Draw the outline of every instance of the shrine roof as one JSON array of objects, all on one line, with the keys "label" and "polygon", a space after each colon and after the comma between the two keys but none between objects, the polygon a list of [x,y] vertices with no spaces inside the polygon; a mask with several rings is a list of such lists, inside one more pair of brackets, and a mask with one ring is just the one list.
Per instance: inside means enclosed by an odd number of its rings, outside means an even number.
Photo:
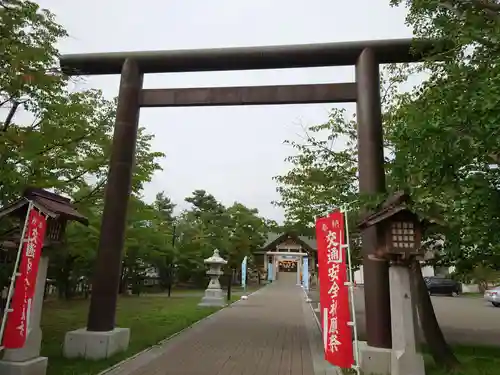
[{"label": "shrine roof", "polygon": [[265,250],[269,248],[272,248],[287,240],[287,239],[291,239],[295,241],[301,245],[305,248],[310,251],[316,251],[317,247],[315,238],[304,236],[300,236],[295,234],[291,232],[278,233],[270,232],[261,250]]}]

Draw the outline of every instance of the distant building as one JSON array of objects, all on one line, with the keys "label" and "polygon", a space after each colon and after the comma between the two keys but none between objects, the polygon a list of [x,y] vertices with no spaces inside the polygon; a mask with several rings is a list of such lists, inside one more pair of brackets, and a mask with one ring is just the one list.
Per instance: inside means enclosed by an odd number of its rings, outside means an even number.
[{"label": "distant building", "polygon": [[[302,266],[302,261],[303,257],[309,257],[309,274],[314,275],[317,268],[317,248],[315,239],[303,236],[299,236],[291,232],[283,233],[270,233],[261,249],[254,252],[254,261],[261,274],[267,274],[268,267],[268,263],[273,263],[273,273],[282,272],[298,272],[303,273]],[[272,278],[276,280],[276,275]]]}]

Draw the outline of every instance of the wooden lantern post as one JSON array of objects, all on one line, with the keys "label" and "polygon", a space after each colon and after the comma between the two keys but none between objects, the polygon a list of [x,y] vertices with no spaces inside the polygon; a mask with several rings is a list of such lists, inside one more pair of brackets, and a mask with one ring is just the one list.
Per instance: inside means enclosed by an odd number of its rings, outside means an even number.
[{"label": "wooden lantern post", "polygon": [[409,266],[414,258],[424,256],[421,248],[422,230],[422,223],[418,216],[409,208],[410,198],[407,193],[398,193],[384,202],[379,210],[362,221],[359,226],[363,229],[374,227],[377,233],[379,246],[370,258],[375,261],[390,262],[389,276],[390,286],[392,333],[392,347],[390,368],[379,369],[379,373],[391,373],[391,375],[425,375],[423,356],[417,352],[416,337],[417,339],[416,329],[418,329],[416,310],[412,301],[412,291]]},{"label": "wooden lantern post", "polygon": [[34,296],[29,312],[29,328],[25,343],[22,347],[14,349],[5,349],[0,355],[0,374],[45,374],[48,358],[40,356],[42,333],[40,325],[50,251],[56,251],[63,242],[65,230],[68,221],[76,221],[88,226],[88,219],[77,211],[69,199],[40,188],[28,187],[21,198],[5,206],[0,209],[0,220],[8,218],[8,222],[12,228],[3,233],[0,242],[0,248],[6,248],[8,255],[12,255],[12,249],[21,248],[19,245],[24,233],[24,224],[30,208],[34,208],[46,217],[47,225],[36,277]]}]

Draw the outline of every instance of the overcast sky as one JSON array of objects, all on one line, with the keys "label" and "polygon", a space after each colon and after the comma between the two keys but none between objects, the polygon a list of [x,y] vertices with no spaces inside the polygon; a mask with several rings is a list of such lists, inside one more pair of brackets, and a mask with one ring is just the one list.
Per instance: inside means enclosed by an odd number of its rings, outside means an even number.
[{"label": "overcast sky", "polygon": [[[68,30],[70,37],[59,44],[61,53],[107,52],[116,51],[185,49],[200,48],[334,42],[358,40],[402,38],[411,36],[411,31],[404,25],[405,9],[390,8],[388,0],[255,0],[251,1],[231,0],[142,0],[89,0],[83,1],[39,0],[39,4],[55,13],[58,21]],[[285,139],[300,139],[301,125],[321,124],[327,120],[328,105],[290,105],[282,106],[221,107],[142,109],[140,124],[156,136],[152,147],[167,154],[161,162],[164,171],[157,172],[145,191],[146,200],[151,201],[157,192],[165,191],[181,209],[187,206],[182,200],[196,189],[205,189],[228,206],[236,200],[259,210],[262,215],[280,221],[284,218],[282,210],[272,206],[270,202],[279,198],[272,177],[285,172],[289,167],[283,160],[294,151],[282,144]],[[353,67],[334,68],[290,69],[285,70],[148,75],[145,79],[145,88],[331,83],[354,81]],[[100,89],[110,98],[117,95],[119,78],[114,76],[88,77],[85,86]]]}]

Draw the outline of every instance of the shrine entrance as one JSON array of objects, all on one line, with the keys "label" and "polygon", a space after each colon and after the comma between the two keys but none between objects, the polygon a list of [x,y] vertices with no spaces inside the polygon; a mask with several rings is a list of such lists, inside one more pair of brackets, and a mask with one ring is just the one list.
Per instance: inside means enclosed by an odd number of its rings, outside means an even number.
[{"label": "shrine entrance", "polygon": [[[273,275],[268,275],[269,280],[275,280],[284,279],[280,275],[286,274],[289,275],[293,274],[297,285],[302,285],[302,277],[304,273],[303,266],[303,258],[308,257],[308,253],[302,252],[288,252],[268,251],[265,255],[269,263],[273,264],[273,265],[268,272],[273,272]],[[308,276],[311,272],[307,272]],[[290,280],[290,277],[286,278]]]},{"label": "shrine entrance", "polygon": [[[280,275],[288,274],[293,275],[297,275],[297,284],[301,284],[303,274],[316,275],[317,251],[316,242],[315,238],[297,235],[292,232],[284,232],[282,233],[269,233],[268,237],[262,247],[253,252],[255,263],[260,269],[260,274],[265,276],[264,278],[269,281],[280,279]],[[308,258],[307,266],[308,270],[304,271],[304,258]]]},{"label": "shrine entrance", "polygon": [[[296,260],[291,260],[287,259],[281,260],[278,261],[278,272],[291,272],[295,273],[298,272],[298,261]],[[288,256],[283,256],[286,257]]]},{"label": "shrine entrance", "polygon": [[[61,56],[60,63],[62,71],[69,75],[100,75],[121,74],[117,110],[96,264],[86,332],[95,339],[96,332],[115,332],[115,317],[127,212],[135,154],[140,107],[214,106],[281,104],[338,103],[357,102],[359,186],[361,194],[377,194],[385,192],[385,182],[379,73],[379,64],[417,62],[430,53],[437,55],[439,45],[431,41],[415,41],[408,39],[298,45],[191,50],[81,54]],[[171,89],[143,89],[144,74],[159,73],[324,67],[329,66],[355,66],[355,82],[282,86],[185,88]],[[379,240],[373,227],[362,231],[363,262],[364,266],[367,341],[370,347],[391,348],[391,329],[388,263],[372,261],[369,255],[374,254]]]}]

